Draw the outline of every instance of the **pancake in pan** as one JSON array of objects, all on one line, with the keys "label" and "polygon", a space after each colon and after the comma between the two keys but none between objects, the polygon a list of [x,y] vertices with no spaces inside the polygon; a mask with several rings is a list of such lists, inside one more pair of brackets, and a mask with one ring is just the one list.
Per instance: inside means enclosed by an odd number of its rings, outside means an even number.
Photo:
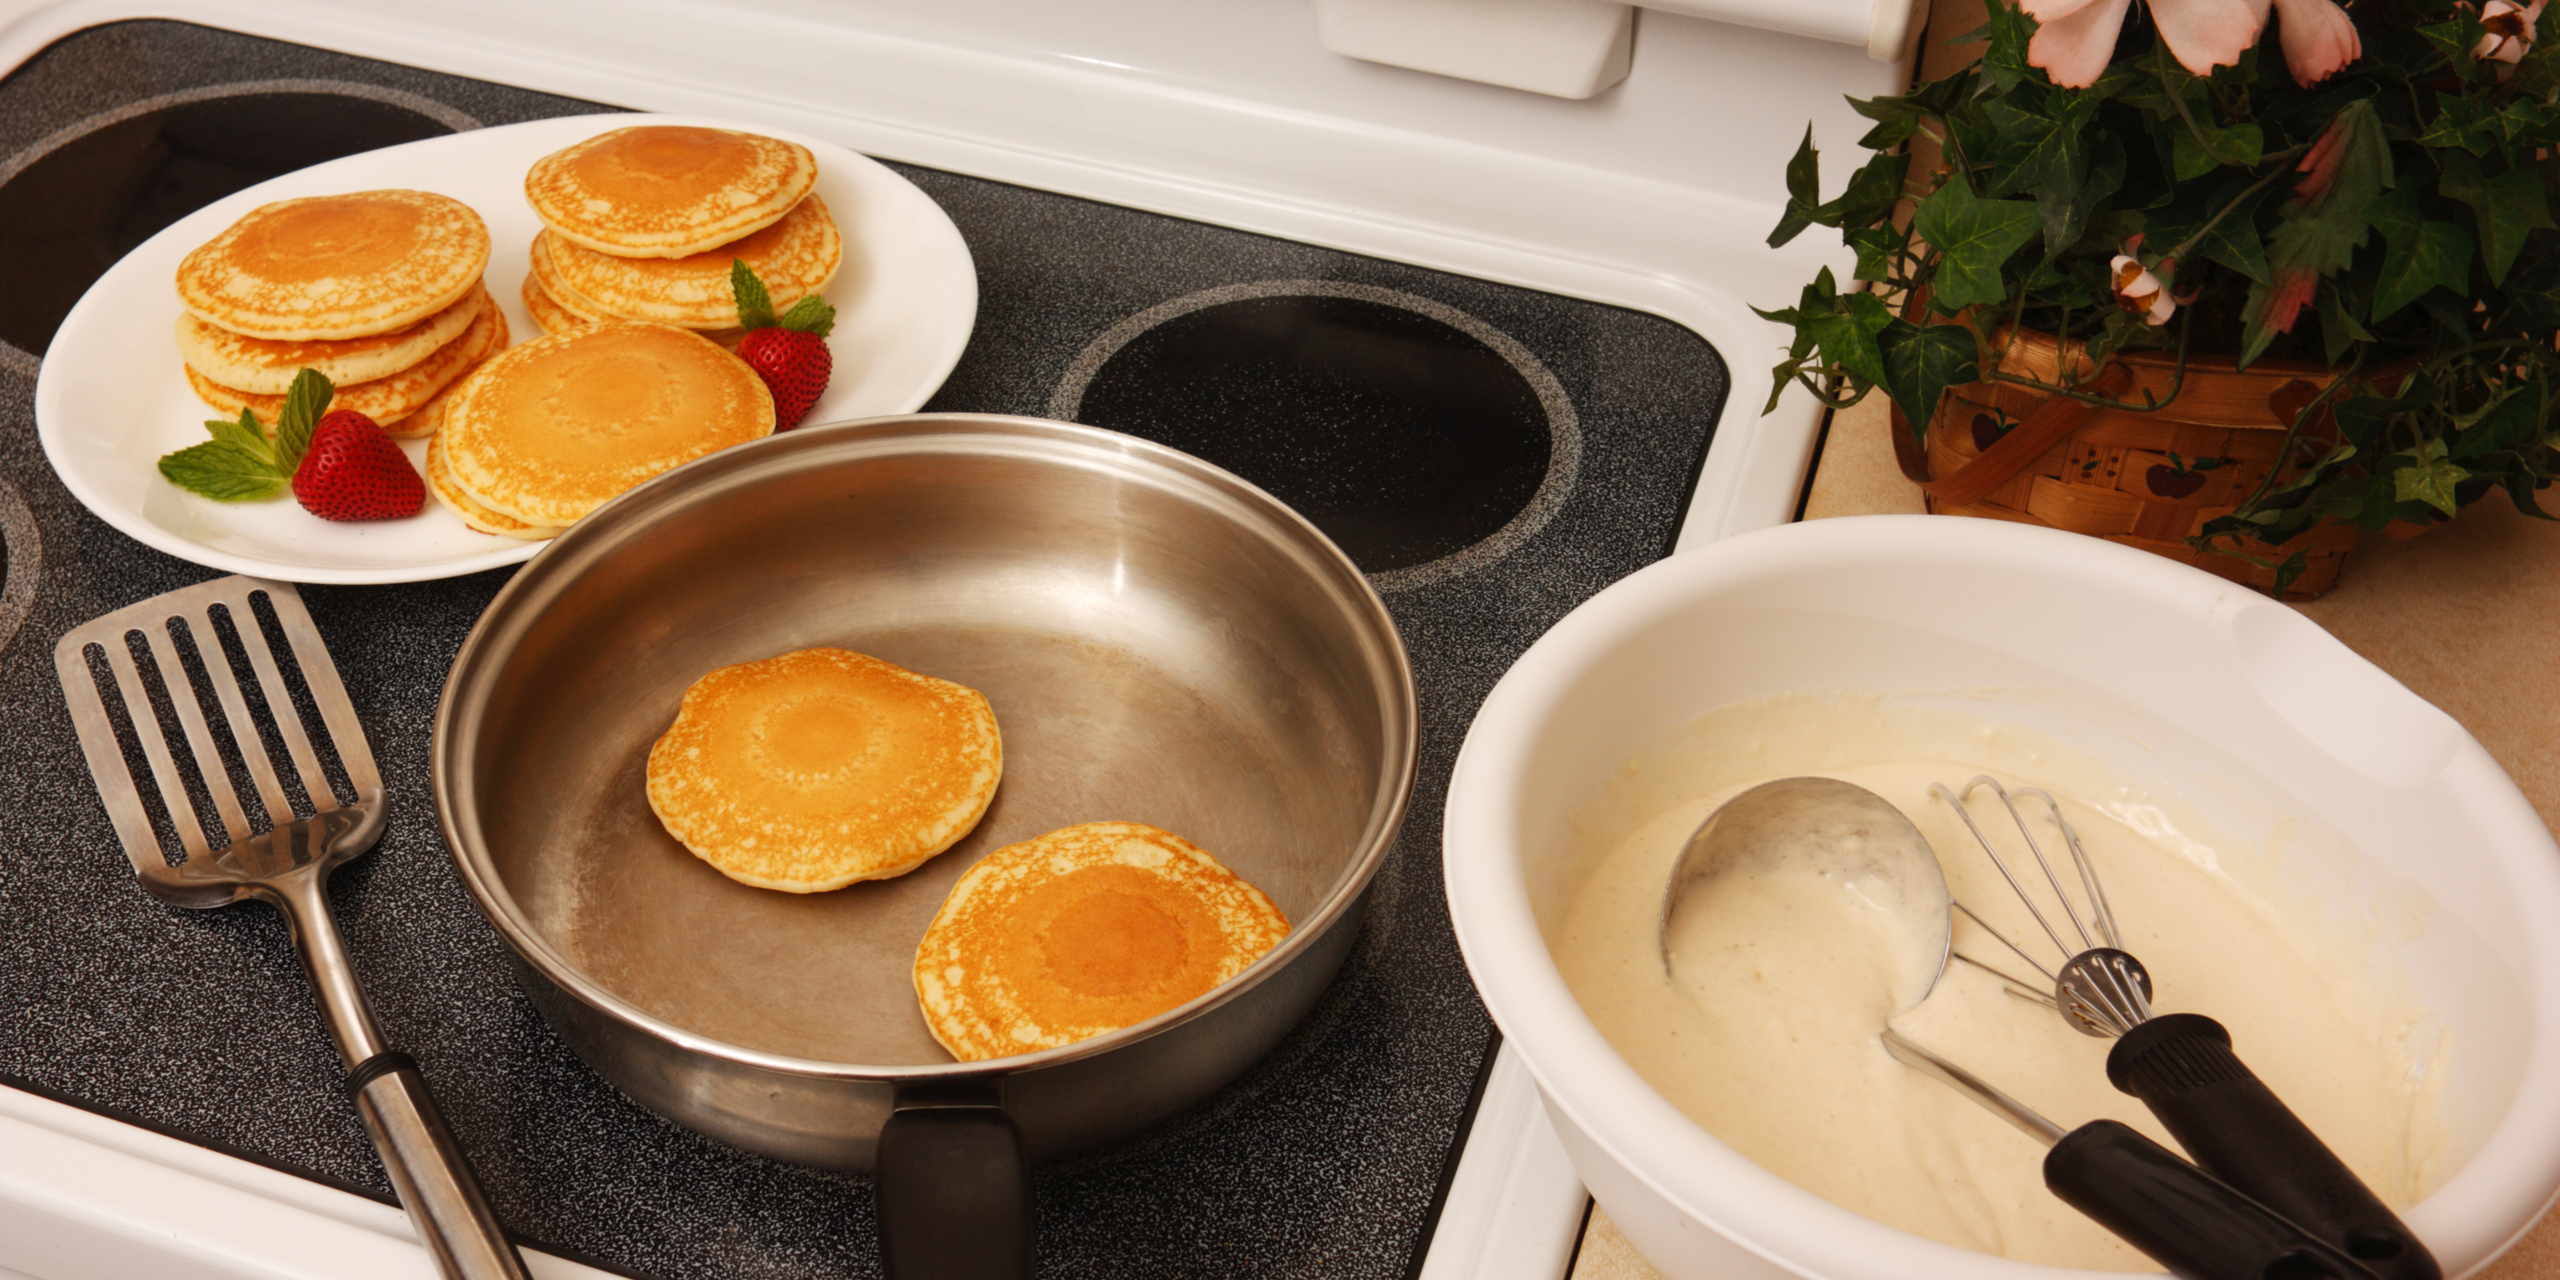
[{"label": "pancake in pan", "polygon": [[427,318],[402,329],[355,339],[295,341],[254,338],[216,327],[187,312],[178,316],[176,338],[182,359],[214,383],[246,393],[282,396],[302,368],[315,369],[336,384],[355,384],[387,377],[415,366],[460,337],[490,300],[484,287],[474,286],[460,300]]},{"label": "pancake in pan", "polygon": [[1291,925],[1269,898],[1186,839],[1151,826],[1125,821],[1076,825],[990,852],[959,879],[918,946],[914,974],[920,1005],[933,1036],[960,1061],[977,1061],[1069,1044],[1140,1022],[1194,999],[1239,973],[1286,937]]},{"label": "pancake in pan", "polygon": [[699,329],[735,327],[739,315],[732,285],[732,262],[742,260],[764,281],[777,313],[807,295],[823,291],[843,262],[843,238],[822,199],[812,194],[778,221],[738,240],[689,256],[654,258],[617,257],[556,239],[547,246],[552,272],[542,283],[571,310],[584,311],[577,303],[585,300],[603,313]]},{"label": "pancake in pan", "polygon": [[814,189],[818,165],[807,147],[759,135],[703,127],[655,125],[613,130],[537,160],[526,175],[526,197],[539,218],[568,242],[600,253],[639,257],[681,257],[728,243],[777,221]]},{"label": "pancake in pan", "polygon": [[1002,748],[993,711],[977,691],[848,650],[818,647],[714,670],[687,689],[674,722],[648,755],[646,794],[669,834],[723,874],[750,886],[805,894],[903,874],[946,849],[974,827],[994,796],[1002,771]]},{"label": "pancake in pan", "polygon": [[[406,420],[437,398],[487,356],[507,345],[508,323],[501,308],[484,306],[463,334],[419,364],[383,379],[336,387],[329,407],[361,412],[395,435],[424,434],[406,427]],[[286,399],[284,395],[254,395],[213,382],[190,365],[184,368],[189,384],[202,401],[231,417],[247,407],[269,430],[275,426]]]},{"label": "pancake in pan", "polygon": [[490,238],[481,217],[459,201],[427,191],[385,190],[288,200],[259,207],[182,259],[175,278],[185,309],[211,325],[252,337],[289,341],[344,340],[406,328],[450,306],[475,287],[489,258]]},{"label": "pancake in pan", "polygon": [[621,493],[655,476],[725,447],[773,433],[772,397],[748,365],[702,336],[664,325],[611,320],[550,335],[502,352],[477,370],[445,410],[442,435],[453,480],[460,491],[487,508],[534,526],[566,526]]}]

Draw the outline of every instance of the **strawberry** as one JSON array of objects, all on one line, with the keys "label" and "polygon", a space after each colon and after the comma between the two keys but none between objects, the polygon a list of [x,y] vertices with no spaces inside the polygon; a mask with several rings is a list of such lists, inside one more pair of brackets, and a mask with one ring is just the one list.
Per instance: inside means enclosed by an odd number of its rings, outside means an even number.
[{"label": "strawberry", "polygon": [[424,482],[397,444],[367,415],[342,408],[325,413],[314,427],[310,442],[293,473],[291,486],[297,500],[311,513],[332,521],[361,521],[404,518],[419,513],[425,498]]},{"label": "strawberry", "polygon": [[733,259],[732,282],[742,327],[747,330],[736,352],[759,376],[771,392],[775,407],[777,432],[797,427],[824,391],[832,373],[832,354],[825,341],[833,326],[836,310],[817,295],[805,296],[777,319],[766,286],[742,260]]}]

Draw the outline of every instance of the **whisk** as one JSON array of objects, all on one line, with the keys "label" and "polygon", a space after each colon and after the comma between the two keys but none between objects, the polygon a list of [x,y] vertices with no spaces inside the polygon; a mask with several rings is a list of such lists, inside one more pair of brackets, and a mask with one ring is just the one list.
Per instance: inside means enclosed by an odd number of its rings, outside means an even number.
[{"label": "whisk", "polygon": [[[2154,1012],[2152,978],[2127,950],[2095,867],[2055,798],[2039,787],[2010,790],[1990,776],[1977,776],[1958,791],[1933,783],[1931,795],[1952,807],[2061,957],[2051,966],[1958,900],[1952,906],[2045,978],[2042,986],[1957,949],[1951,956],[2002,979],[2011,993],[2053,1009],[2083,1034],[2118,1040],[2107,1059],[2108,1078],[2119,1090],[2142,1100],[2199,1165],[2290,1220],[2339,1245],[2386,1280],[2439,1280],[2437,1262],[2401,1221],[2235,1054],[2228,1030],[2204,1014]],[[2059,929],[1968,808],[1968,800],[1985,790],[1998,800],[2037,866],[2069,930]],[[2068,853],[2082,899],[2077,905],[2017,802],[2021,797],[2041,802]]]}]

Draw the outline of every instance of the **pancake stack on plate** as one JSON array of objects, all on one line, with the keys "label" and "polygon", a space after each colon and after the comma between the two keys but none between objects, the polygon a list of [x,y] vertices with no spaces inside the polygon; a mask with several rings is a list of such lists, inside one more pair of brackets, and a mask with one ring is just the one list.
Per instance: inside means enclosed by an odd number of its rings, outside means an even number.
[{"label": "pancake stack on plate", "polygon": [[248,408],[271,431],[298,370],[314,368],[337,384],[331,407],[361,411],[394,435],[421,436],[437,429],[443,393],[509,341],[507,322],[481,282],[491,247],[486,225],[470,207],[443,195],[409,190],[381,190],[289,200],[260,207],[181,260],[175,283],[186,312],[178,318],[176,337],[189,383],[199,397],[228,417]]},{"label": "pancake stack on plate", "polygon": [[522,301],[536,322],[552,334],[607,320],[642,320],[677,326],[732,346],[739,334],[737,305],[731,283],[732,260],[743,260],[764,281],[776,312],[827,287],[843,261],[843,238],[823,201],[815,193],[817,162],[807,147],[760,135],[692,126],[639,126],[608,132],[542,158],[526,174],[526,198],[546,228],[533,239]]},{"label": "pancake stack on plate", "polygon": [[758,375],[737,357],[699,334],[661,324],[615,320],[581,326],[500,352],[454,390],[440,410],[441,426],[428,446],[426,476],[429,490],[471,527],[482,532],[529,539],[549,538],[605,502],[644,481],[722,448],[773,433],[773,400]]}]

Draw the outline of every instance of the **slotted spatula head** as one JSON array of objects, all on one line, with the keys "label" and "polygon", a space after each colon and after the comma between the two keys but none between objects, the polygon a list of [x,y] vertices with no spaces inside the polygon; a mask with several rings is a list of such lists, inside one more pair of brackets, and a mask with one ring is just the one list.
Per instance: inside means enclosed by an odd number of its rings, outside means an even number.
[{"label": "slotted spatula head", "polygon": [[100,617],[66,634],[56,646],[56,664],[78,737],[108,813],[144,887],[161,899],[191,908],[221,905],[245,896],[268,897],[267,883],[294,872],[321,875],[372,847],[384,822],[382,789],[369,746],[322,641],[293,585],[235,575],[170,592]]}]

